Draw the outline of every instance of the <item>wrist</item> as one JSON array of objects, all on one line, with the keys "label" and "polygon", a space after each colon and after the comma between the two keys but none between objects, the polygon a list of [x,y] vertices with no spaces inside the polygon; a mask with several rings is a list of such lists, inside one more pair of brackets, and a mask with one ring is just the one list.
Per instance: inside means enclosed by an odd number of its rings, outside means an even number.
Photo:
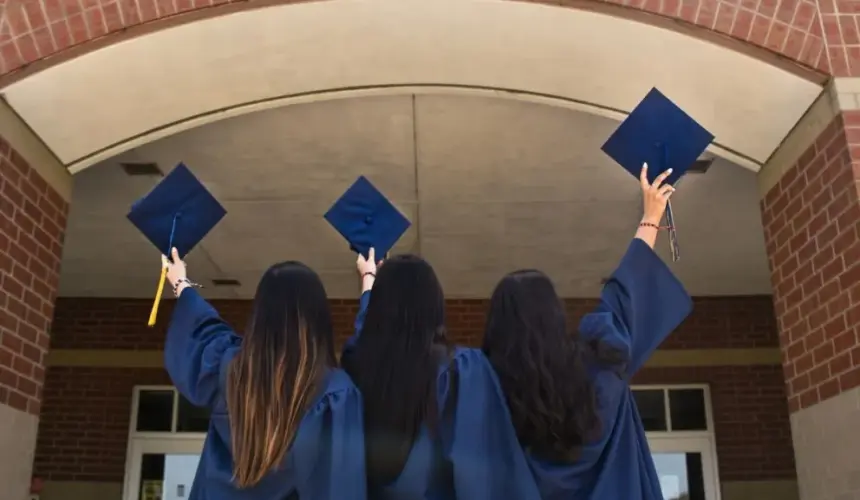
[{"label": "wrist", "polygon": [[368,272],[362,275],[362,293],[372,289],[373,285],[375,281],[375,273]]},{"label": "wrist", "polygon": [[201,285],[191,281],[186,277],[182,277],[177,279],[173,287],[175,297],[179,298],[183,290],[187,288],[196,287],[201,288]]},{"label": "wrist", "polygon": [[643,216],[640,222],[642,223],[649,224],[660,225],[662,221],[662,215],[660,216],[646,215],[644,216]]}]

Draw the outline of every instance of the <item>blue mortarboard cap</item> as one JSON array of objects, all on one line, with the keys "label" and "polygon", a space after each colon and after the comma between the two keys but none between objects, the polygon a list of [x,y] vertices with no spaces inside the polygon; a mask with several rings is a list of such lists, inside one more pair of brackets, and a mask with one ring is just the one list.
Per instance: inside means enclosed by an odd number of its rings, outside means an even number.
[{"label": "blue mortarboard cap", "polygon": [[133,204],[127,217],[156,247],[162,254],[170,256],[171,246],[176,248],[182,258],[207,235],[211,230],[225,215],[226,211],[220,204],[206,189],[184,164],[180,163],[146,195]]},{"label": "blue mortarboard cap", "polygon": [[367,258],[370,247],[374,247],[376,259],[382,259],[411,225],[409,221],[362,175],[334,204],[323,217],[349,242],[351,250],[359,252]]},{"label": "blue mortarboard cap", "polygon": [[643,163],[647,163],[649,181],[653,182],[655,178],[669,168],[674,170],[665,183],[674,184],[695,162],[715,137],[654,87],[622,123],[602,146],[602,150],[635,177],[639,177]]},{"label": "blue mortarboard cap", "polygon": [[[197,245],[226,214],[225,210],[183,163],[181,163],[172,171],[145,196],[133,204],[127,217],[156,247],[163,255],[170,256],[172,248],[176,248],[180,257],[184,257],[193,247]],[[148,324],[154,327],[166,277],[166,267],[162,266],[161,274]]]}]

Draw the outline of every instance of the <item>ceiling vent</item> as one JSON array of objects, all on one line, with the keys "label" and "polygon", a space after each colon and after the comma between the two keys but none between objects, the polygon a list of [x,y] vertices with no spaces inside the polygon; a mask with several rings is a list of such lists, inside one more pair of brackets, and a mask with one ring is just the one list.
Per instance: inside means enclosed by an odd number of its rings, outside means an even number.
[{"label": "ceiling vent", "polygon": [[700,159],[696,160],[692,166],[688,169],[687,174],[705,174],[711,166],[714,161],[714,158],[707,158],[705,159]]},{"label": "ceiling vent", "polygon": [[220,287],[234,287],[241,286],[240,281],[236,279],[224,278],[218,279],[212,279],[213,286]]},{"label": "ceiling vent", "polygon": [[163,177],[163,174],[156,163],[121,163],[120,165],[128,176]]}]

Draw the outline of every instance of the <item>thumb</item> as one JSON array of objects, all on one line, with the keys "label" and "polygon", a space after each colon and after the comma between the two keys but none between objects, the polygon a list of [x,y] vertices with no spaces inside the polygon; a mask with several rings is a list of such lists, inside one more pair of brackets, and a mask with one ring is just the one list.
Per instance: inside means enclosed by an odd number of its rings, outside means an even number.
[{"label": "thumb", "polygon": [[181,262],[178,251],[176,247],[174,247],[171,252],[172,260],[174,264],[179,264],[177,263]]},{"label": "thumb", "polygon": [[376,263],[375,254],[375,250],[372,246],[369,250],[368,255],[368,262]]}]

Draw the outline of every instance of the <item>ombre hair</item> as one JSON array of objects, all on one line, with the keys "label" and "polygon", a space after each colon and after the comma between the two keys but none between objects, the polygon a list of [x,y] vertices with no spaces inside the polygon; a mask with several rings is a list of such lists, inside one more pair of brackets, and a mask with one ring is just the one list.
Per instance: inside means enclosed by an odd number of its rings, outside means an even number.
[{"label": "ombre hair", "polygon": [[299,262],[284,262],[271,266],[263,276],[257,288],[250,320],[239,352],[229,366],[226,384],[226,399],[230,421],[234,482],[240,488],[254,486],[270,471],[281,464],[294,439],[303,416],[317,393],[326,369],[336,365],[331,317],[326,293],[317,273]]}]

